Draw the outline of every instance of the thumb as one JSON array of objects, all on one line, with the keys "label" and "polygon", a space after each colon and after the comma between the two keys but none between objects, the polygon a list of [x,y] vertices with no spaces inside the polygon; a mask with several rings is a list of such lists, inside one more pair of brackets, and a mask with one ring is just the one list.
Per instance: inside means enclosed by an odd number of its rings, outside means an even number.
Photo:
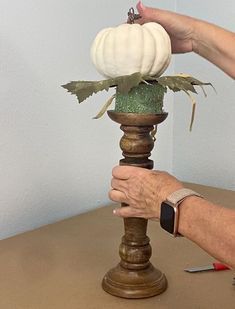
[{"label": "thumb", "polygon": [[137,10],[141,17],[138,21],[137,19],[136,22],[141,24],[149,22],[155,22],[160,23],[163,27],[167,25],[169,23],[168,19],[172,18],[174,14],[174,13],[160,9],[156,8],[147,7],[140,1],[139,1],[136,6]]},{"label": "thumb", "polygon": [[136,6],[137,10],[141,17],[140,21],[141,23],[149,20],[149,16],[147,16],[148,8],[145,6],[144,5],[141,1],[139,1]]},{"label": "thumb", "polygon": [[146,7],[143,5],[142,1],[139,1],[136,6],[137,9],[140,14],[143,13]]},{"label": "thumb", "polygon": [[156,21],[157,15],[156,17],[156,12],[159,10],[155,8],[154,9],[149,7],[147,7],[141,2],[143,1],[139,1],[136,6],[138,12],[142,18],[143,19],[149,22],[150,21]]}]

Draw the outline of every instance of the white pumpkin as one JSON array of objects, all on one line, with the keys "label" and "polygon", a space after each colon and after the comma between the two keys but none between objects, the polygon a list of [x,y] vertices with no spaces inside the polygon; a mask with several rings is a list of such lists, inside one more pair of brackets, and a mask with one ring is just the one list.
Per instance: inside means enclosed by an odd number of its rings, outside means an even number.
[{"label": "white pumpkin", "polygon": [[169,64],[171,59],[171,43],[168,34],[162,26],[153,22],[142,25],[136,24],[123,24],[113,28],[107,28],[100,31],[97,35],[91,47],[91,58],[98,72],[106,77],[115,77],[132,74],[136,72],[140,72],[142,76],[160,76],[165,71]]}]

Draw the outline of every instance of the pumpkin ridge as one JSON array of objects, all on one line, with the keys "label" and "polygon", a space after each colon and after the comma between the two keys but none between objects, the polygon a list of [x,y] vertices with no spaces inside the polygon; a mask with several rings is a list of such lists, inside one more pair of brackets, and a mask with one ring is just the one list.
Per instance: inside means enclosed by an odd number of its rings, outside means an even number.
[{"label": "pumpkin ridge", "polygon": [[[130,45],[127,53],[129,59],[129,56],[132,62],[133,60],[131,70],[131,71],[127,73],[130,74],[137,72],[140,72],[141,68],[142,58],[143,51],[142,53],[142,43],[143,45],[142,38],[142,26],[141,26],[138,24],[132,24],[130,28],[130,38],[131,36]],[[134,40],[135,36],[135,32],[137,38],[138,39]],[[137,44],[140,46],[135,46],[135,44]],[[138,36],[141,35],[141,38]],[[134,57],[133,55],[134,53]]]},{"label": "pumpkin ridge", "polygon": [[106,72],[107,76],[109,76],[113,77],[111,74],[111,73],[114,68],[116,66],[112,64],[116,63],[114,61],[110,62],[109,59],[114,59],[114,44],[115,38],[113,38],[113,34],[115,33],[116,28],[112,28],[111,31],[109,31],[105,37],[103,42],[103,46],[111,45],[110,46],[110,48],[102,48],[103,64],[106,68]]},{"label": "pumpkin ridge", "polygon": [[[171,55],[171,51],[169,43],[170,42],[169,37],[167,33],[163,27],[159,24],[155,23],[148,23],[144,25],[151,33],[153,35],[156,48],[156,57],[152,67],[152,70],[150,72],[150,76],[153,75],[159,76],[164,72],[167,67],[167,61],[169,52],[169,50]],[[157,72],[157,74],[153,73]],[[165,51],[167,50],[168,52]]]},{"label": "pumpkin ridge", "polygon": [[148,61],[152,64],[151,65],[148,69],[146,75],[149,75],[152,70],[154,64],[156,60],[155,61],[156,55],[156,47],[155,38],[151,32],[148,28],[143,26],[144,29],[152,39],[153,45],[152,43],[153,49],[151,53],[152,57],[151,56],[151,61]]},{"label": "pumpkin ridge", "polygon": [[[111,28],[108,29],[103,33],[100,39],[97,43],[95,51],[95,57],[97,66],[97,70],[102,74],[103,70],[100,68],[104,65],[103,61],[104,57],[103,45],[105,41],[106,36],[108,35]],[[102,53],[102,58],[101,56]]]}]

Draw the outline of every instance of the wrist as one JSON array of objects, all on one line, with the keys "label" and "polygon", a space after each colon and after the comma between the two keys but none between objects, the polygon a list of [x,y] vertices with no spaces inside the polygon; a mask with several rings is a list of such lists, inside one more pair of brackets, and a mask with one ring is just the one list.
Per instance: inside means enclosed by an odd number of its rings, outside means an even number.
[{"label": "wrist", "polygon": [[195,232],[195,222],[203,220],[203,216],[201,219],[201,215],[203,212],[203,205],[202,198],[198,196],[189,196],[183,200],[180,207],[179,212],[179,217],[178,230],[181,235],[188,236],[190,235],[190,238],[194,238],[192,234]]},{"label": "wrist", "polygon": [[191,197],[197,197],[202,198],[202,196],[196,192],[190,189],[184,188],[182,188],[170,194],[165,201],[162,202],[161,206],[160,219],[160,223],[161,227],[174,236],[179,236],[183,234],[179,227],[180,225],[180,209],[182,206],[183,202]]},{"label": "wrist", "polygon": [[202,21],[201,20],[193,19],[192,22],[192,30],[193,28],[191,40],[192,40],[192,51],[198,54],[200,49],[199,46],[201,41],[200,34],[200,30]]},{"label": "wrist", "polygon": [[211,53],[211,50],[212,46],[211,45],[213,40],[215,27],[214,26],[214,25],[205,21],[197,19],[194,19],[193,24],[192,40],[192,44],[193,52],[203,57],[206,57],[205,52],[209,49]]}]

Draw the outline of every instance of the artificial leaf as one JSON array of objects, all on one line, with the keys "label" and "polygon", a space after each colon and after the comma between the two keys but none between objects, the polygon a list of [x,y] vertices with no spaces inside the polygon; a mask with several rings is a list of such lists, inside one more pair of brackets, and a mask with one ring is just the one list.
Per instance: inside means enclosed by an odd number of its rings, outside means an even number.
[{"label": "artificial leaf", "polygon": [[190,126],[189,130],[192,131],[192,128],[195,116],[196,104],[196,102],[194,98],[188,91],[184,90],[184,92],[188,95],[191,100],[192,104],[192,110],[191,117]]},{"label": "artificial leaf", "polygon": [[194,86],[199,86],[202,90],[206,97],[206,93],[204,88],[202,87],[205,85],[210,85],[215,91],[215,89],[211,83],[206,82],[202,82],[199,80],[187,74],[185,74],[181,73],[176,75],[170,76],[162,76],[157,78],[151,77],[148,79],[157,81],[160,84],[165,87],[167,87],[174,92],[183,91],[188,95],[192,103],[192,110],[190,124],[190,130],[191,132],[195,116],[196,102],[194,98],[191,94],[190,92],[196,93],[197,95],[197,92]]},{"label": "artificial leaf", "polygon": [[189,75],[186,78],[192,85],[199,86],[202,90],[206,98],[207,95],[205,90],[203,86],[208,86],[208,85],[212,87],[215,92],[216,92],[216,90],[212,84],[213,83],[206,82],[202,82],[199,80]]},{"label": "artificial leaf", "polygon": [[97,115],[94,117],[92,118],[94,119],[98,119],[102,117],[107,110],[109,106],[110,106],[112,102],[115,97],[115,95],[112,96],[112,97],[108,99],[108,100],[104,105]]},{"label": "artificial leaf", "polygon": [[121,93],[125,94],[129,92],[131,88],[132,88],[138,85],[141,81],[141,74],[138,72],[130,75],[122,76],[105,80],[97,81],[73,81],[67,84],[61,86],[64,88],[68,90],[71,94],[76,95],[79,102],[80,103],[84,101],[86,99],[93,94],[104,90],[108,91],[110,87],[116,86]]},{"label": "artificial leaf", "polygon": [[186,79],[185,77],[179,76],[162,76],[157,79],[158,83],[166,87],[175,92],[180,91],[190,91],[196,93],[197,93],[194,87],[191,83],[191,82]]},{"label": "artificial leaf", "polygon": [[65,85],[62,85],[62,87],[68,90],[71,94],[76,95],[79,102],[80,103],[84,101],[86,99],[93,94],[104,90],[108,91],[109,87],[111,87],[113,84],[111,79],[107,80],[97,81],[73,81]]},{"label": "artificial leaf", "polygon": [[117,89],[120,93],[125,94],[126,94],[134,87],[138,86],[141,81],[142,81],[142,77],[140,73],[138,72],[135,73],[130,75],[129,75],[116,78],[117,82]]},{"label": "artificial leaf", "polygon": [[157,125],[155,125],[154,128],[150,133],[151,136],[154,142],[156,141],[157,127]]},{"label": "artificial leaf", "polygon": [[[192,103],[192,111],[190,125],[190,130],[192,130],[193,123],[195,114],[196,102],[194,98],[190,92],[197,94],[195,86],[199,86],[202,90],[206,97],[206,93],[204,87],[202,86],[209,85],[215,90],[212,84],[207,82],[203,82],[187,74],[182,73],[171,76],[164,76],[158,77],[146,76],[144,79],[139,72],[137,72],[130,75],[127,75],[100,81],[73,81],[67,84],[62,86],[66,89],[72,94],[77,96],[79,103],[83,101],[93,94],[104,90],[108,91],[110,87],[117,87],[118,92],[122,94],[127,94],[132,88],[137,86],[141,83],[152,84],[156,82],[163,87],[165,92],[166,92],[168,88],[174,92],[183,91],[188,95]],[[101,110],[94,118],[97,119],[101,117],[106,111],[108,107],[112,102],[114,98],[113,95],[105,104]]]}]

